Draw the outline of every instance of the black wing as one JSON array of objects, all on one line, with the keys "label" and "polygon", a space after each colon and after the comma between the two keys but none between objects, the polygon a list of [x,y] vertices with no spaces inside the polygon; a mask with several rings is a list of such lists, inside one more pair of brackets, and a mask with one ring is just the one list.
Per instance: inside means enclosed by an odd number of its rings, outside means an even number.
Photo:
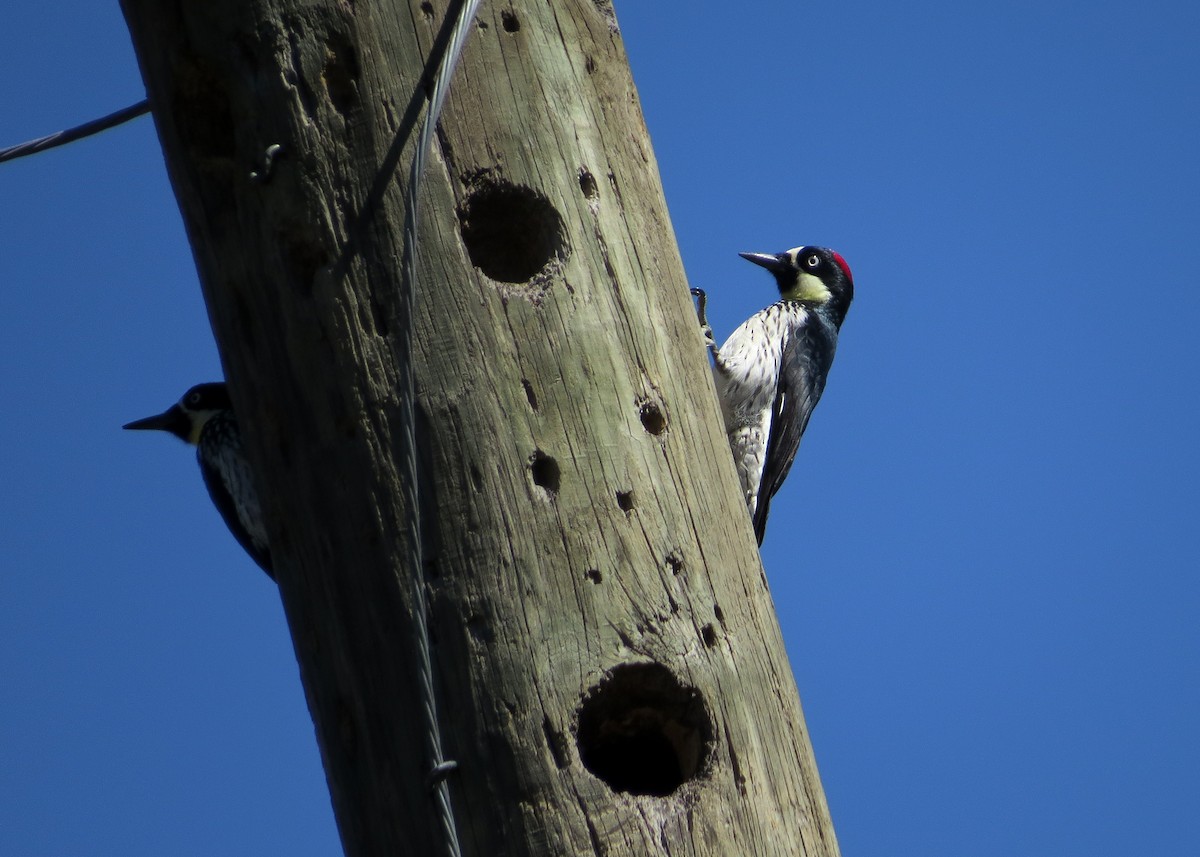
[{"label": "black wing", "polygon": [[[275,581],[268,542],[262,530],[261,511],[249,466],[242,452],[239,430],[232,417],[219,415],[212,418],[206,426],[198,448],[198,459],[202,476],[213,503],[230,531],[247,554]],[[253,515],[258,519],[253,523],[242,519],[239,510],[244,514]]]},{"label": "black wing", "polygon": [[836,347],[838,329],[819,313],[810,313],[807,323],[785,344],[781,360],[780,383],[777,390],[753,523],[758,543],[762,544],[771,499],[788,475],[812,412],[821,396]]}]

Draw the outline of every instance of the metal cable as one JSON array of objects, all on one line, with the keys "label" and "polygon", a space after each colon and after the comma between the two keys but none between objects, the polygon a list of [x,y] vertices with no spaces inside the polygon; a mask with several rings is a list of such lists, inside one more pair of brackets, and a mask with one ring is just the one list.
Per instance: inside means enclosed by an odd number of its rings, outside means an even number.
[{"label": "metal cable", "polygon": [[402,476],[407,495],[406,528],[409,567],[411,574],[421,699],[426,721],[426,748],[430,763],[429,783],[433,790],[444,838],[445,852],[450,857],[460,857],[461,851],[446,777],[457,765],[444,759],[436,703],[427,619],[424,559],[421,531],[415,420],[415,392],[412,337],[417,273],[417,231],[419,208],[419,186],[436,127],[450,83],[481,0],[466,0],[461,5],[445,51],[437,70],[430,99],[413,159],[408,183],[403,241],[404,264],[400,295],[400,315],[398,357],[401,381]]},{"label": "metal cable", "polygon": [[5,148],[0,150],[0,162],[27,156],[75,141],[84,137],[92,135],[150,112],[150,106],[147,99],[101,118],[93,120],[73,128],[64,130],[39,138]]}]

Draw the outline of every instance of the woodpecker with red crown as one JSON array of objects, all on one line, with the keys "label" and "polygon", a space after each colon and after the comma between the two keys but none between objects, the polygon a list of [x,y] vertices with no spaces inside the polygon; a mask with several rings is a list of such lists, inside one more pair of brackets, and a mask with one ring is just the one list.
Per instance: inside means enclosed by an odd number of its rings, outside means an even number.
[{"label": "woodpecker with red crown", "polygon": [[741,253],[742,257],[773,273],[782,299],[745,320],[718,349],[706,320],[704,291],[691,289],[698,298],[698,314],[714,359],[713,372],[732,452],[758,543],[763,540],[770,501],[788,475],[813,409],[821,397],[836,348],[839,331],[853,297],[853,279],[848,265],[839,253],[823,247],[803,246],[779,254]]}]

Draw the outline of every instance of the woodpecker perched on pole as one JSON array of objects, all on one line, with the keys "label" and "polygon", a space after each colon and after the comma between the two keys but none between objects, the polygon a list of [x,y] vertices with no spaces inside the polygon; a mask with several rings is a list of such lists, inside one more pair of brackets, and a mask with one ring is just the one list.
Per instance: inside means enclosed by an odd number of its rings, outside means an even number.
[{"label": "woodpecker perched on pole", "polygon": [[168,432],[197,447],[197,457],[203,479],[213,502],[232,534],[255,562],[274,580],[272,561],[260,504],[250,467],[244,455],[241,436],[226,385],[222,383],[203,383],[189,389],[179,401],[163,413],[126,424],[123,428],[131,430],[159,430]]},{"label": "woodpecker perched on pole", "polygon": [[706,298],[702,290],[692,289],[698,298],[698,314],[714,359],[713,372],[732,452],[758,542],[762,544],[770,501],[788,474],[812,412],[822,394],[836,348],[839,330],[853,297],[853,279],[847,262],[837,253],[827,248],[804,246],[778,254],[740,253],[742,257],[769,270],[776,280],[782,299],[745,320],[718,350],[704,314]]}]

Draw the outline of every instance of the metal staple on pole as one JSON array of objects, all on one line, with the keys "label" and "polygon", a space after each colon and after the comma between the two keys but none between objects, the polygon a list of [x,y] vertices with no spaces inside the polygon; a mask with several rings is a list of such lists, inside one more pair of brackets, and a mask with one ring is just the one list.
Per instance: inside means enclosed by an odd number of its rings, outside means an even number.
[{"label": "metal staple on pole", "polygon": [[439,64],[411,167],[407,191],[403,244],[404,262],[401,290],[398,358],[401,381],[402,474],[407,495],[405,528],[412,587],[421,699],[426,722],[426,746],[430,767],[428,781],[433,791],[447,856],[460,857],[461,852],[447,778],[456,765],[444,758],[437,710],[428,630],[423,547],[421,535],[415,420],[415,391],[412,338],[417,272],[417,231],[419,207],[419,186],[437,123],[450,83],[481,0],[465,0],[461,4],[444,54]]}]

